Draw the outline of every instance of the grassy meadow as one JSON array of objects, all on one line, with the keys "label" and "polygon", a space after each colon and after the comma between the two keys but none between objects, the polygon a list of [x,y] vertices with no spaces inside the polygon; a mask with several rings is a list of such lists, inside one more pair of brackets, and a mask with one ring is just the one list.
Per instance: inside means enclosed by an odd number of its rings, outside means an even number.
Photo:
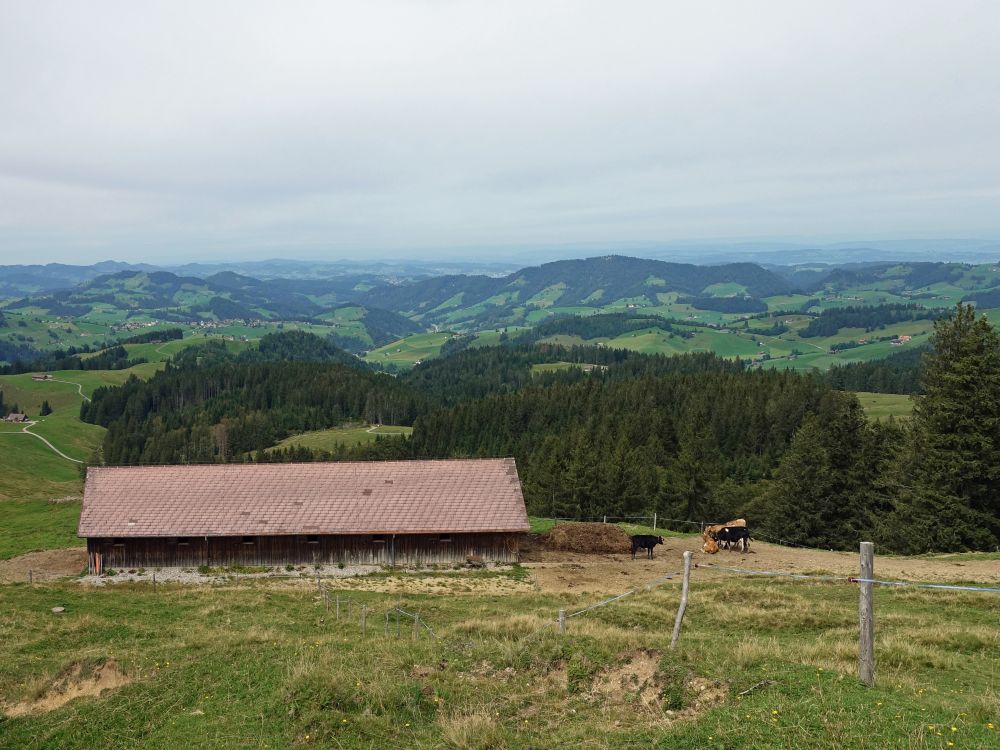
[{"label": "grassy meadow", "polygon": [[913,403],[910,395],[881,393],[856,392],[855,394],[869,419],[879,420],[891,417],[896,418],[907,418],[911,416],[913,411]]},{"label": "grassy meadow", "polygon": [[315,449],[331,451],[340,445],[347,445],[351,446],[364,443],[374,442],[379,436],[396,435],[408,435],[412,433],[412,427],[387,425],[352,425],[297,434],[280,441],[274,449],[299,446]]},{"label": "grassy meadow", "polygon": [[[78,500],[54,503],[47,500],[34,499],[26,501],[16,500],[0,501],[0,528],[4,529],[0,537],[0,561],[33,551],[70,548],[81,546],[84,542],[75,536],[80,514],[80,504]],[[81,491],[81,484],[77,483],[71,488],[64,488],[78,495]]]},{"label": "grassy meadow", "polygon": [[384,366],[392,364],[401,369],[408,369],[414,366],[416,362],[436,356],[445,342],[454,335],[450,332],[429,333],[415,334],[370,351],[364,358],[368,362],[378,363]]},{"label": "grassy meadow", "polygon": [[[696,569],[680,646],[673,652],[668,647],[679,591],[674,582],[569,620],[565,637],[549,626],[559,608],[574,611],[604,598],[595,594],[543,593],[532,587],[529,568],[515,567],[487,571],[387,573],[330,583],[352,601],[352,616],[328,609],[308,577],[202,586],[127,584],[85,589],[73,582],[0,587],[0,699],[14,716],[0,719],[0,748],[366,748],[387,746],[423,748],[584,747],[607,748],[983,748],[997,746],[1000,720],[999,634],[1000,598],[974,594],[879,590],[876,594],[878,686],[869,690],[856,681],[857,589],[852,585],[734,577],[702,579]],[[115,674],[117,689],[57,706],[50,689],[103,671]],[[415,641],[408,621],[386,634],[384,612],[397,605],[420,616],[432,628]],[[367,633],[361,634],[361,607],[367,608]]]}]

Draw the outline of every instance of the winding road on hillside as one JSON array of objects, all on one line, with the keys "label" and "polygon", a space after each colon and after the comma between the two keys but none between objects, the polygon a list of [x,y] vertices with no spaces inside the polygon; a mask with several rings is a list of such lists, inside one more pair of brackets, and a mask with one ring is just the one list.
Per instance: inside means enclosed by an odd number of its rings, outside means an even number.
[{"label": "winding road on hillside", "polygon": [[83,388],[82,384],[70,381],[60,380],[61,379],[50,378],[48,382],[55,382],[68,384],[76,386],[78,390],[78,394],[83,400],[87,401],[91,401],[90,397],[86,396],[83,392],[82,388]]},{"label": "winding road on hillside", "polygon": [[0,435],[19,435],[24,434],[32,436],[40,440],[54,452],[66,460],[79,464],[85,463],[82,461],[71,457],[65,454],[53,445],[49,440],[42,436],[32,432],[30,432],[30,428],[36,424],[36,421],[29,421],[19,432],[13,431],[0,431]]},{"label": "winding road on hillside", "polygon": [[[82,465],[84,461],[73,458],[67,455],[57,448],[46,438],[36,433],[31,432],[30,428],[37,424],[37,421],[30,421],[19,431],[0,431],[0,435],[15,435],[26,434],[34,437],[40,440],[55,453],[64,459]],[[49,378],[47,382],[56,382],[76,386],[79,397],[88,402],[92,400],[82,392],[83,384],[53,378]]]}]

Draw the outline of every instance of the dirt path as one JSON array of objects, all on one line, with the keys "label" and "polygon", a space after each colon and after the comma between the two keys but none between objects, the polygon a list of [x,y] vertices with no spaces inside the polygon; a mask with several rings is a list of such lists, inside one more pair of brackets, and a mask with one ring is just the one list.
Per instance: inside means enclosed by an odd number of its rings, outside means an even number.
[{"label": "dirt path", "polygon": [[[402,571],[390,577],[327,579],[330,586],[404,593],[416,590],[431,593],[482,592],[482,584],[494,594],[511,594],[534,589],[547,593],[588,593],[615,594],[681,570],[682,551],[692,550],[697,567],[692,573],[694,580],[716,579],[734,574],[711,566],[717,566],[807,574],[850,576],[858,574],[858,557],[856,553],[800,549],[755,542],[751,554],[722,551],[715,555],[701,553],[699,537],[685,538],[668,538],[665,546],[657,546],[655,559],[631,558],[630,554],[594,555],[530,548],[524,554],[524,566],[530,570],[533,582],[518,582],[503,578],[484,581],[465,576],[430,576],[417,572]],[[956,559],[944,555],[934,558],[875,557],[876,578],[940,583],[973,582],[988,585],[1000,584],[1000,561]],[[86,566],[86,550],[81,548],[29,553],[0,563],[0,582],[28,581],[28,570],[34,571],[37,579],[76,575]],[[301,585],[314,585],[311,578],[302,580]]]},{"label": "dirt path", "polygon": [[69,461],[79,464],[85,463],[82,461],[71,457],[63,453],[57,448],[46,438],[30,431],[30,428],[38,423],[33,421],[27,423],[20,432],[4,431],[0,433],[0,435],[17,435],[24,434],[32,436],[40,440],[54,452],[61,457]]},{"label": "dirt path", "polygon": [[[667,538],[665,546],[657,546],[655,559],[632,559],[629,552],[613,555],[586,555],[555,551],[534,550],[526,553],[524,565],[530,569],[542,592],[616,593],[681,570],[682,551],[694,551],[694,562],[699,566],[692,573],[693,579],[715,579],[733,573],[711,568],[718,566],[808,574],[853,576],[858,574],[858,553],[792,548],[755,541],[750,554],[722,551],[712,556],[702,553],[700,537],[685,538]],[[947,556],[932,558],[911,558],[876,556],[875,567],[876,578],[884,579],[922,581],[935,583],[956,582],[1000,583],[1000,560],[949,560]]]},{"label": "dirt path", "polygon": [[48,382],[55,382],[73,385],[77,387],[78,391],[78,395],[84,400],[88,402],[92,400],[82,392],[82,384],[77,383],[70,381],[61,380],[52,378],[50,378]]}]

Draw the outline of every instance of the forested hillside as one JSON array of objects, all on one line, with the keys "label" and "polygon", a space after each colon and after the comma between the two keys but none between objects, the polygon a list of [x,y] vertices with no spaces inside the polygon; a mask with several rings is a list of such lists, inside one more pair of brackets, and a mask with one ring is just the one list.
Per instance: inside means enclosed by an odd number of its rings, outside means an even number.
[{"label": "forested hillside", "polygon": [[[341,361],[350,356],[317,339],[313,346],[300,337],[283,334],[264,344],[264,352],[245,357],[236,357],[219,345],[187,349],[173,364],[147,382],[132,378],[120,387],[96,389],[91,400],[81,405],[81,420],[109,428],[98,460],[111,464],[212,462],[242,460],[246,453],[268,447],[293,433],[335,426],[351,419],[409,425],[421,410],[421,396],[391,376],[369,372]],[[304,360],[314,356],[322,361],[288,361],[283,352],[298,353]]]},{"label": "forested hillside", "polygon": [[558,261],[524,269],[506,277],[456,276],[434,278],[390,288],[374,290],[361,298],[362,302],[419,318],[423,324],[460,322],[467,326],[509,325],[523,322],[531,311],[555,307],[589,307],[598,309],[621,300],[628,300],[635,304],[658,305],[660,294],[673,293],[695,296],[707,304],[724,304],[729,308],[765,310],[761,302],[743,302],[741,297],[725,303],[710,303],[702,292],[715,285],[731,285],[751,298],[788,293],[791,285],[777,275],[754,264],[736,263],[717,266],[700,266],[617,256],[605,256],[583,260]]},{"label": "forested hillside", "polygon": [[912,394],[920,391],[921,365],[924,355],[930,351],[930,346],[910,349],[893,354],[883,359],[867,362],[861,362],[844,365],[835,365],[828,370],[825,376],[830,385],[839,390],[881,393]]},{"label": "forested hillside", "polygon": [[859,328],[869,331],[899,322],[919,320],[932,320],[940,316],[939,312],[930,310],[913,305],[880,305],[876,306],[852,306],[840,308],[826,309],[815,318],[799,333],[804,338],[835,335],[841,328]]},{"label": "forested hillside", "polygon": [[[746,514],[760,532],[797,543],[848,548],[864,536],[892,550],[991,548],[1000,538],[1000,338],[987,321],[961,306],[950,318],[935,322],[934,346],[918,372],[915,353],[890,362],[899,384],[920,374],[921,395],[913,419],[905,424],[869,422],[854,395],[833,389],[851,383],[873,389],[882,371],[861,367],[823,377],[788,371],[744,371],[740,364],[707,354],[665,358],[606,348],[527,344],[466,349],[420,366],[399,378],[347,367],[340,360],[350,356],[306,334],[281,334],[263,344],[259,353],[235,355],[219,345],[185,349],[167,370],[146,383],[133,379],[120,387],[99,389],[81,411],[84,420],[108,427],[100,460],[110,463],[488,456],[516,456],[530,512],[571,518],[658,512],[661,517],[703,521]],[[292,448],[264,453],[264,449],[293,433],[332,427],[351,420],[414,426],[412,435],[329,452]]]}]

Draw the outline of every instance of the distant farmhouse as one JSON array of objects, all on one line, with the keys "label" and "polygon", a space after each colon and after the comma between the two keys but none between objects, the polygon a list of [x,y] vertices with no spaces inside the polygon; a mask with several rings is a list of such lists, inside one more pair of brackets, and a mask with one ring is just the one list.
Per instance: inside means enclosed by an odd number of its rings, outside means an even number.
[{"label": "distant farmhouse", "polygon": [[330,563],[400,565],[465,562],[469,557],[494,562],[516,562],[520,536],[529,529],[521,486],[513,458],[462,460],[92,467],[88,470],[78,536],[86,538],[90,571],[97,574],[107,568],[172,567]]},{"label": "distant farmhouse", "polygon": [[12,412],[5,417],[5,422],[16,423],[24,423],[29,421],[29,420],[26,414]]}]

